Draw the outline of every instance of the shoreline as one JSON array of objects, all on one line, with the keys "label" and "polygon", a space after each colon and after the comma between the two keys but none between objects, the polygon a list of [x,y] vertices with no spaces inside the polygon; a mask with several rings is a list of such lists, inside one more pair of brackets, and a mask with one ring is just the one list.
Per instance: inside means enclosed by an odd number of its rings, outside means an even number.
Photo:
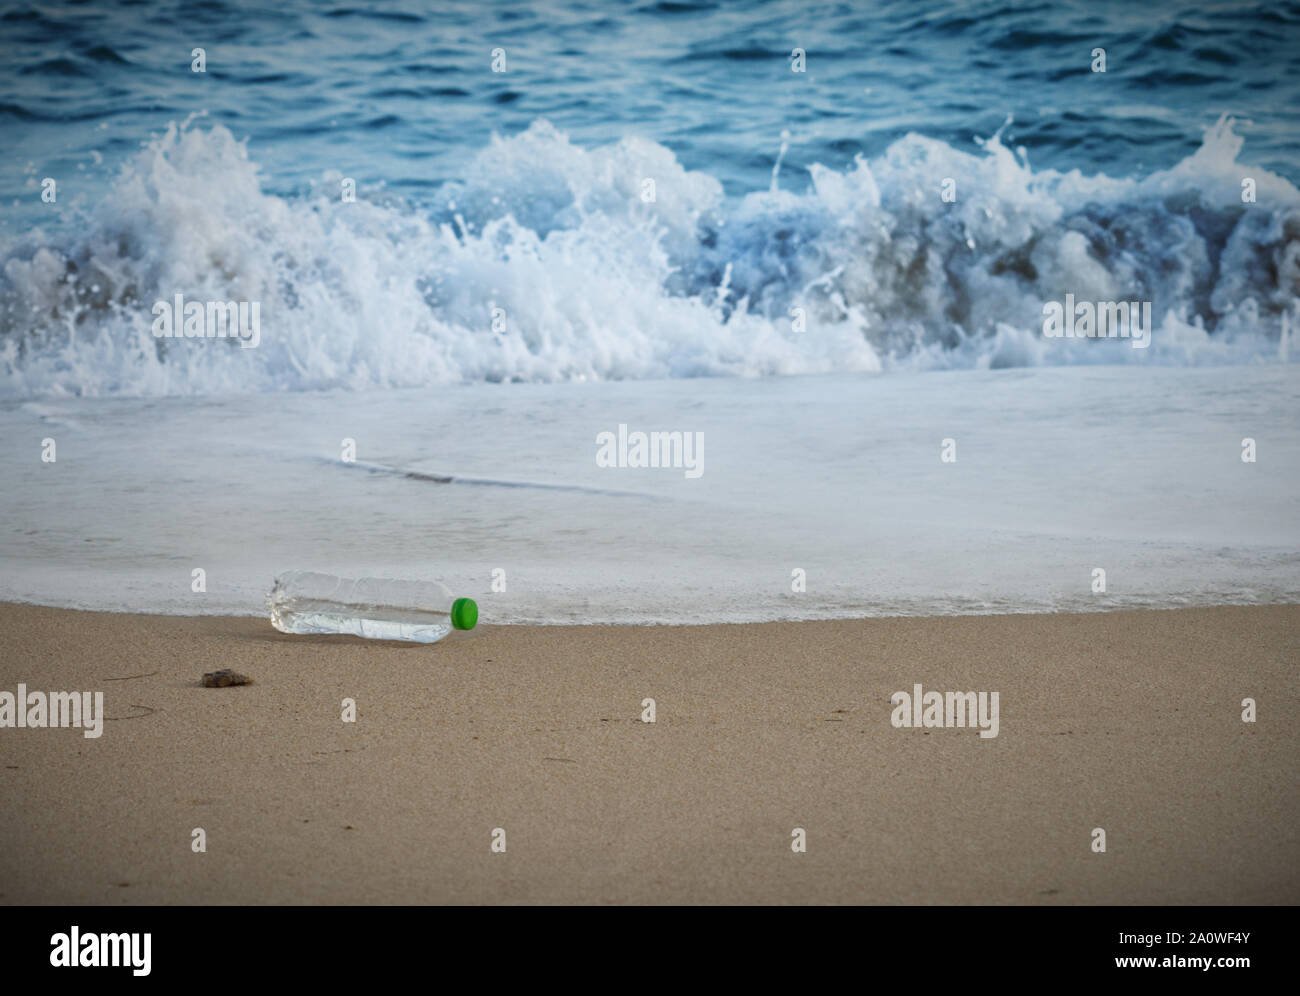
[{"label": "shoreline", "polygon": [[[103,737],[56,729],[1,729],[0,904],[518,903],[1267,904],[1300,902],[1295,657],[1300,605],[687,625],[484,626],[431,646],[280,634],[258,617],[134,615],[0,604],[0,688],[104,692]],[[894,728],[891,695],[924,690],[1000,693],[997,736],[971,728]],[[223,667],[249,674],[251,686],[201,688],[200,675]],[[793,829],[806,830],[807,852],[791,852]],[[355,699],[357,722],[341,721],[342,699]],[[1242,699],[1257,701],[1256,722],[1242,722]],[[1107,852],[1092,851],[1095,827],[1107,831]],[[506,853],[491,851],[494,829],[505,829]],[[193,829],[205,830],[206,853],[191,850]],[[641,722],[645,698],[655,698],[655,723]]]},{"label": "shoreline", "polygon": [[[512,629],[602,630],[651,629],[683,630],[709,628],[856,623],[943,619],[1018,618],[1060,617],[1244,609],[1300,608],[1299,601],[1201,603],[1155,606],[1146,604],[1128,605],[1113,604],[1095,609],[1021,608],[1003,610],[899,613],[880,615],[836,615],[789,618],[683,621],[531,621],[484,622],[477,628]],[[0,598],[0,613],[7,609],[29,609],[92,616],[121,617],[144,620],[184,620],[199,621],[224,620],[269,623],[267,610],[243,614],[231,612],[193,613],[178,612],[172,613],[130,610],[71,607],[40,602]],[[362,640],[364,644],[403,645],[403,641]],[[483,593],[472,593],[481,608],[491,596]]]}]

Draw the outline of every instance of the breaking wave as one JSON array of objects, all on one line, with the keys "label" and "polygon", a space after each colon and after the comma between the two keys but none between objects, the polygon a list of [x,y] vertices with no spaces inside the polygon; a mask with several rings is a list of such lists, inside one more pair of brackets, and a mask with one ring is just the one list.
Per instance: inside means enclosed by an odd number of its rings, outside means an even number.
[{"label": "breaking wave", "polygon": [[[1023,151],[1004,145],[1001,131],[969,153],[912,133],[843,172],[813,165],[807,178],[774,173],[771,188],[731,199],[708,173],[686,170],[662,144],[631,137],[599,148],[581,149],[545,120],[481,149],[462,182],[445,184],[421,206],[373,195],[343,204],[338,174],[293,197],[268,194],[247,149],[223,127],[170,126],[124,167],[101,200],[56,232],[36,230],[0,248],[0,396],[211,394],[502,381],[751,376],[824,372],[1095,363],[1202,364],[1287,360],[1287,325],[1300,326],[1300,192],[1282,177],[1237,162],[1243,142],[1227,117],[1207,132],[1200,149],[1170,170],[1129,179],[1032,169]],[[1127,341],[1043,339],[1042,306],[1069,293],[1084,301],[1152,301],[1155,326],[1150,349],[1134,350]],[[181,294],[189,301],[261,301],[261,344],[242,350],[234,340],[158,339],[151,333],[153,303]],[[1255,203],[1242,202],[1247,179],[1255,186]],[[940,197],[947,179],[956,200]]]}]

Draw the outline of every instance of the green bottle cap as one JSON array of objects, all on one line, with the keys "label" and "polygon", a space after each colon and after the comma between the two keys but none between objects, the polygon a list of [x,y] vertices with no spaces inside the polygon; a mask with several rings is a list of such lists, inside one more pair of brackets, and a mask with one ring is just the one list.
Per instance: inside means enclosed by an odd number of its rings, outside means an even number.
[{"label": "green bottle cap", "polygon": [[470,630],[475,627],[478,616],[478,608],[475,602],[467,597],[460,597],[453,602],[451,610],[451,621],[454,629],[463,630]]}]

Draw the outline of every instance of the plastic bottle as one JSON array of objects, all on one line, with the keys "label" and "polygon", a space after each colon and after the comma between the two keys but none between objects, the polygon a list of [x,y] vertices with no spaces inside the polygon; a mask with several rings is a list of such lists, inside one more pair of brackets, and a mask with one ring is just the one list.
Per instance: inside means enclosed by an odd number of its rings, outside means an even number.
[{"label": "plastic bottle", "polygon": [[475,626],[479,610],[472,598],[455,598],[441,582],[369,578],[353,580],[315,572],[291,571],[280,574],[267,598],[272,623],[279,631],[297,634],[349,634],[367,638],[434,643],[455,629],[468,630]]}]

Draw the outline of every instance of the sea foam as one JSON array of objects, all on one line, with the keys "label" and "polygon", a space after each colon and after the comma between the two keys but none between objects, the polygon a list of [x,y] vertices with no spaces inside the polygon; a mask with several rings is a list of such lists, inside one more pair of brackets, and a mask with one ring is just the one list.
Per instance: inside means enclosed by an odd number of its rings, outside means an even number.
[{"label": "sea foam", "polygon": [[[271,194],[245,146],[223,127],[171,126],[138,153],[72,226],[31,232],[0,247],[0,397],[198,395],[334,388],[409,387],[464,382],[605,380],[1107,363],[1185,365],[1285,359],[1284,318],[1296,319],[1300,284],[1300,192],[1282,177],[1238,162],[1243,140],[1224,117],[1195,153],[1169,170],[1129,179],[1032,169],[1023,150],[1004,146],[1000,132],[967,152],[913,133],[842,172],[814,164],[806,177],[775,176],[772,188],[729,199],[717,178],[684,168],[666,147],[639,137],[584,149],[545,121],[482,148],[460,182],[445,184],[423,205],[374,194],[343,204],[337,174],[295,196]],[[1150,300],[1156,318],[1151,349],[1135,351],[1104,342],[1051,340],[1041,336],[1042,304],[1068,293],[1085,300]],[[263,333],[259,348],[245,350],[228,341],[160,341],[150,333],[151,306],[178,293],[191,300],[260,301]],[[1254,180],[1257,201],[1242,203],[1242,179]],[[941,185],[955,181],[956,201],[941,200]]]}]

